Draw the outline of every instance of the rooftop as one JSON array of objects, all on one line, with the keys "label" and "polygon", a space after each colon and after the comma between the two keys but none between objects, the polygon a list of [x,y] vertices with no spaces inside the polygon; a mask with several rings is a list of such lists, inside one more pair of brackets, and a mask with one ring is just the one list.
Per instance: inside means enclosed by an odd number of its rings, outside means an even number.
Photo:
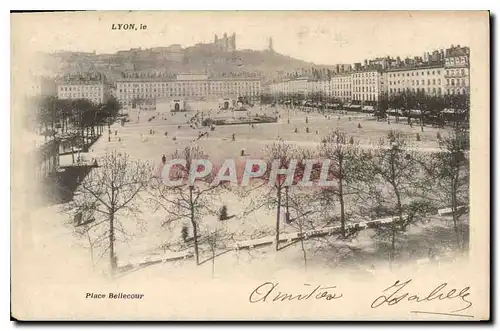
[{"label": "rooftop", "polygon": [[385,71],[389,72],[406,71],[419,70],[426,69],[430,69],[443,68],[443,64],[429,64],[428,63],[424,64],[415,66],[408,66],[397,68],[389,68]]},{"label": "rooftop", "polygon": [[121,78],[116,80],[116,82],[184,82],[199,81],[197,82],[212,81],[259,81],[262,79],[258,78],[233,77],[208,78],[204,79],[171,79],[159,77],[154,77],[150,78]]}]

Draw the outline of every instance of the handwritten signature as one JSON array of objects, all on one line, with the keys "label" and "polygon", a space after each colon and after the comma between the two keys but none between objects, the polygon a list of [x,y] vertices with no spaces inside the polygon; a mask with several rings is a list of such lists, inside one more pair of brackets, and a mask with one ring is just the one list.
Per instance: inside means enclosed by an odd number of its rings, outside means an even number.
[{"label": "handwritten signature", "polygon": [[448,283],[442,283],[435,288],[428,294],[411,294],[406,287],[413,281],[410,279],[402,283],[399,279],[392,285],[384,290],[382,291],[389,293],[378,297],[371,303],[371,308],[377,308],[385,304],[389,306],[395,305],[403,301],[422,303],[423,302],[429,302],[435,300],[448,300],[459,299],[464,303],[464,307],[458,310],[450,311],[453,313],[463,311],[472,306],[472,302],[467,299],[470,294],[470,287],[468,286],[461,289],[452,288],[448,286]]},{"label": "handwritten signature", "polygon": [[320,285],[313,287],[309,284],[303,284],[311,289],[306,292],[299,294],[294,294],[283,292],[277,290],[279,283],[265,282],[253,290],[249,296],[249,300],[251,303],[264,302],[267,300],[274,302],[279,301],[297,301],[313,299],[320,300],[327,300],[327,301],[339,299],[343,297],[343,293],[338,293],[334,290],[337,286],[324,286]]}]

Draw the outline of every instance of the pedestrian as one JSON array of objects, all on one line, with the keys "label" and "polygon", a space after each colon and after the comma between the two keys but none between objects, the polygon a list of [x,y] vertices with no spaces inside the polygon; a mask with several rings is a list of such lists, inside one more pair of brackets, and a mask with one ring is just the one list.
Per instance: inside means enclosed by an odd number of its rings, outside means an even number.
[{"label": "pedestrian", "polygon": [[162,162],[165,166],[166,162],[166,157],[163,153],[162,160]]}]

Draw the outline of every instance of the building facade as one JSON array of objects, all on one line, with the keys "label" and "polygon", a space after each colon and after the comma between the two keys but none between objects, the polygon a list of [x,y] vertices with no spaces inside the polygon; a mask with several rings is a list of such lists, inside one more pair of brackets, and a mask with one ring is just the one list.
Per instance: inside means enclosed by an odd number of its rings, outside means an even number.
[{"label": "building facade", "polygon": [[446,50],[445,55],[444,67],[445,71],[446,86],[445,86],[447,94],[470,94],[470,84],[469,57],[470,51],[468,47],[460,47],[460,45],[456,46],[456,47],[452,45],[452,47]]},{"label": "building facade", "polygon": [[[424,94],[432,96],[439,96],[463,94],[470,94],[470,51],[468,47],[464,47],[451,45],[451,48],[435,50],[431,52],[426,52],[421,56],[403,59],[399,57],[393,58],[389,56],[377,58],[356,63],[352,65],[340,64],[333,66],[331,78],[328,84],[321,80],[310,80],[306,78],[298,78],[270,84],[270,91],[274,94],[293,94],[298,92],[308,96],[320,94],[332,99],[357,104],[373,104],[379,101],[382,95],[394,96],[405,91]],[[315,69],[303,69],[308,73]]]},{"label": "building facade", "polygon": [[31,84],[30,84],[26,94],[29,97],[36,97],[40,96],[44,97],[49,96],[57,96],[57,86],[55,80],[51,78],[41,76],[31,77]]},{"label": "building facade", "polygon": [[218,38],[217,34],[214,35],[214,41],[213,45],[214,45],[220,48],[221,50],[226,51],[235,51],[236,49],[236,36],[234,32],[231,36],[226,35],[228,33],[224,33],[222,38]]},{"label": "building facade", "polygon": [[388,93],[389,97],[407,91],[415,93],[422,93],[434,96],[441,96],[445,94],[446,90],[445,72],[444,68],[441,64],[440,66],[426,66],[410,68],[391,69],[387,71],[388,89]]},{"label": "building facade", "polygon": [[66,80],[62,81],[59,81],[57,85],[57,95],[59,99],[67,99],[71,100],[82,99],[86,99],[90,101],[95,104],[103,103],[107,102],[111,95],[110,87],[102,80]]},{"label": "building facade", "polygon": [[362,70],[352,73],[351,83],[352,91],[352,101],[358,103],[376,103],[380,99],[380,95],[387,92],[387,78],[384,72],[378,70],[368,69],[366,70]]},{"label": "building facade", "polygon": [[351,73],[342,73],[344,74],[335,75],[330,79],[331,89],[330,87],[332,98],[340,100],[343,102],[351,102],[352,98],[352,77]]},{"label": "building facade", "polygon": [[144,78],[140,79],[132,78],[128,78],[117,80],[116,85],[116,95],[118,100],[122,106],[130,106],[135,107],[136,104],[143,103],[150,105],[154,105],[157,100],[162,100],[181,99],[185,100],[231,98],[246,97],[250,100],[256,100],[260,99],[261,89],[261,83],[259,78],[226,78],[210,79],[207,75],[193,74],[179,74],[175,80],[164,79],[160,78]]}]

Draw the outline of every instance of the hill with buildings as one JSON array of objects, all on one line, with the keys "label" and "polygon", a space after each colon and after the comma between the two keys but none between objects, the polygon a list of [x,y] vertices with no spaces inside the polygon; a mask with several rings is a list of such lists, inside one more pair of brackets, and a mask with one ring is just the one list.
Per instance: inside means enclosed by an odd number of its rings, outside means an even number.
[{"label": "hill with buildings", "polygon": [[45,71],[51,71],[60,75],[65,75],[69,73],[94,71],[103,73],[112,80],[131,76],[160,76],[170,78],[174,78],[177,73],[205,73],[212,77],[260,77],[265,81],[283,77],[292,73],[302,73],[304,68],[321,67],[311,63],[274,52],[270,38],[268,49],[262,51],[250,50],[237,50],[236,45],[236,35],[220,37],[214,36],[214,43],[201,43],[184,48],[176,44],[164,47],[158,47],[146,49],[140,48],[119,51],[114,54],[102,54],[78,52],[62,52],[45,54],[42,61]]}]

